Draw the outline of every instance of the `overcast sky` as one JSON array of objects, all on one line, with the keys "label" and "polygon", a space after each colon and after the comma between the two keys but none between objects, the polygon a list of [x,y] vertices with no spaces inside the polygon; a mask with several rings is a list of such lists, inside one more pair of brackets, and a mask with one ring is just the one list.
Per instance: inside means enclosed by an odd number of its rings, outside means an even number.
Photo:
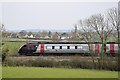
[{"label": "overcast sky", "polygon": [[100,13],[104,14],[109,8],[117,7],[118,3],[116,2],[35,2],[30,3],[26,2],[20,3],[15,3],[10,2],[12,3],[3,3],[2,6],[2,23],[4,24],[6,29],[11,30],[23,30],[30,29],[53,30],[69,30],[73,29],[74,25],[79,23],[80,18],[81,19],[84,19],[92,15],[92,14],[96,14]]}]

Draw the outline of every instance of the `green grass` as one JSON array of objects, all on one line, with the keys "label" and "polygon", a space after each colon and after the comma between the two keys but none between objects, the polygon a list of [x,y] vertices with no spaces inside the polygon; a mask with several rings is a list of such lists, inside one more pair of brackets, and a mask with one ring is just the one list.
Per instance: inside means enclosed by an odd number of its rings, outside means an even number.
[{"label": "green grass", "polygon": [[118,78],[118,72],[112,71],[95,70],[83,69],[77,69],[61,68],[50,68],[34,67],[3,67],[2,70],[3,70],[2,75],[3,78]]},{"label": "green grass", "polygon": [[0,80],[2,77],[2,66],[0,61]]},{"label": "green grass", "polygon": [[[46,42],[50,42],[54,40],[38,40],[30,39],[26,39],[14,38],[2,38],[3,43],[5,41],[29,41],[27,42],[31,41],[35,41],[38,42],[36,41],[40,42],[42,41]],[[72,42],[86,42],[84,41],[69,41]]]},{"label": "green grass", "polygon": [[2,38],[2,41],[40,41],[38,42],[42,41],[46,41],[49,42],[53,40],[38,40],[30,39],[26,39],[14,38]]},{"label": "green grass", "polygon": [[25,42],[4,42],[4,45],[2,45],[2,52],[4,53],[5,50],[8,49],[8,54],[11,55],[18,55],[18,50],[19,50],[21,46],[25,44]]}]

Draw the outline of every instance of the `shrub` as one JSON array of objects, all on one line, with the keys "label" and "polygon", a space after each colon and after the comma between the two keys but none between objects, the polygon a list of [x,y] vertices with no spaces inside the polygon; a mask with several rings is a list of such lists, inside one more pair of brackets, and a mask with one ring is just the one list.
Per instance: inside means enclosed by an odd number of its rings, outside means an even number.
[{"label": "shrub", "polygon": [[7,56],[9,51],[8,47],[4,47],[2,50],[2,61],[4,61],[5,60]]},{"label": "shrub", "polygon": [[56,61],[48,60],[44,60],[40,58],[35,59],[33,60],[34,59],[29,60],[17,59],[8,58],[8,60],[7,58],[3,64],[5,66],[29,66],[42,67],[56,67],[57,66],[57,62]]},{"label": "shrub", "polygon": [[[40,58],[30,59],[21,59],[23,58],[19,59],[15,58],[9,58],[9,57],[3,62],[3,66],[24,66],[39,67],[62,67],[71,68],[75,68],[90,69],[101,69],[101,66],[99,62],[97,61],[95,61],[95,65],[96,65],[95,67],[92,61],[82,60],[78,58],[73,58],[70,60],[69,61],[67,60],[58,61],[54,60],[48,60]],[[102,69],[105,70],[113,70],[111,71],[115,70],[113,71],[118,71],[118,66],[117,61],[113,60],[112,62],[112,58],[105,58],[103,64]]]},{"label": "shrub", "polygon": [[73,68],[82,68],[81,61],[78,59],[73,59],[69,61],[69,66]]},{"label": "shrub", "polygon": [[69,67],[69,61],[63,60],[65,61],[59,61],[58,63],[58,67]]}]

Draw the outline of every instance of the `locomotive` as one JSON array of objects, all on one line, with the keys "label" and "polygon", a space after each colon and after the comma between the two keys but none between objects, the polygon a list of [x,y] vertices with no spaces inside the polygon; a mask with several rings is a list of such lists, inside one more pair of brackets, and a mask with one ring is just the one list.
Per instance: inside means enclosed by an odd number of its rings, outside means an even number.
[{"label": "locomotive", "polygon": [[[97,54],[101,53],[101,49],[102,45],[100,42],[84,43],[79,43],[63,42],[30,42],[25,44],[19,49],[18,53],[21,55],[28,55],[43,54],[88,54],[89,52],[89,48],[88,44],[91,44],[92,46],[92,51],[95,53],[99,53]],[[118,53],[118,44],[114,42],[108,42],[107,44],[106,42],[105,48],[104,48],[107,54],[114,54]]]}]

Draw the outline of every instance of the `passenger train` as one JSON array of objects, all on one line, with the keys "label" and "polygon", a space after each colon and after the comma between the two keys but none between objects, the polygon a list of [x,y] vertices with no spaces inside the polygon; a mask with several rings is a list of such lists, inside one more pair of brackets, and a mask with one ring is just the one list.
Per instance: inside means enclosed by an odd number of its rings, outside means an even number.
[{"label": "passenger train", "polygon": [[[79,43],[63,42],[29,42],[31,43],[27,43],[22,46],[19,50],[18,53],[21,55],[27,55],[42,54],[85,54],[89,53],[89,48],[88,43]],[[114,54],[118,53],[118,44],[113,42],[108,42],[105,46],[105,48],[104,48],[107,54]],[[97,54],[101,53],[101,50],[102,44],[98,42],[93,42],[89,44],[93,45],[92,46],[92,51],[95,53],[99,53]]]}]

